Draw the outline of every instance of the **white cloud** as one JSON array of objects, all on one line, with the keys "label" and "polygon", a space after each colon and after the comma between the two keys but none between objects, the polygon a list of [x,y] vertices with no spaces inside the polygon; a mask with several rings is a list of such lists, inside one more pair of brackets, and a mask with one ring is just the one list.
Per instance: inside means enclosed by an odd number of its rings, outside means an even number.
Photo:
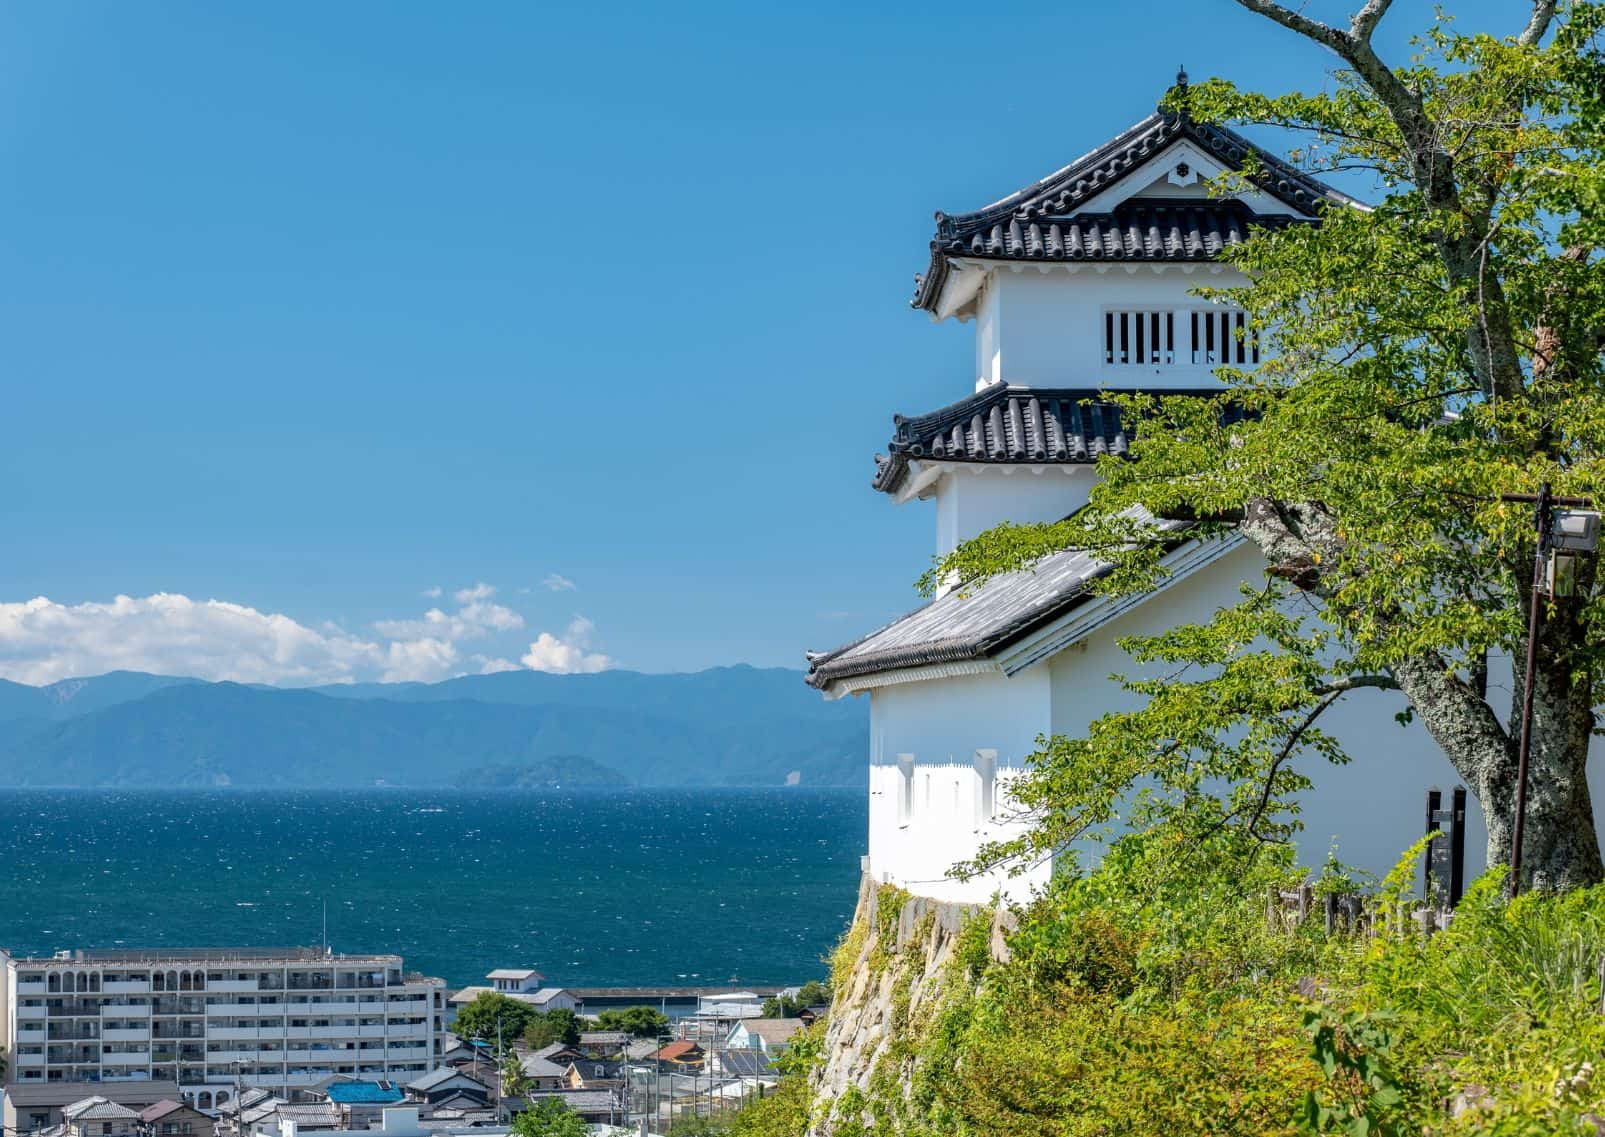
[{"label": "white cloud", "polygon": [[119,595],[109,603],[58,604],[42,596],[22,603],[0,603],[0,677],[35,684],[123,669],[244,682],[311,684],[348,681],[372,674],[384,664],[385,648],[330,625],[314,630],[287,616],[219,600],[196,601],[179,594],[159,593],[140,598]]},{"label": "white cloud", "polygon": [[458,590],[453,595],[457,603],[464,605],[487,600],[494,595],[496,591],[494,587],[482,582],[480,582],[470,587]]},{"label": "white cloud", "polygon": [[485,675],[511,671],[517,671],[522,669],[520,664],[503,658],[490,658],[479,656],[474,659],[479,665],[479,674]]},{"label": "white cloud", "polygon": [[413,640],[392,642],[388,646],[385,659],[386,665],[380,677],[382,682],[404,682],[409,681],[432,682],[455,674],[458,659],[456,648],[448,641],[425,637]]},{"label": "white cloud", "polygon": [[551,572],[541,582],[544,587],[553,592],[572,591],[577,588],[576,584],[571,580],[555,572]]},{"label": "white cloud", "polygon": [[594,625],[587,617],[576,615],[560,638],[549,632],[541,632],[520,661],[531,670],[563,674],[600,672],[613,667],[614,661],[604,653],[589,651]]},{"label": "white cloud", "polygon": [[426,598],[433,599],[437,599],[443,595],[443,589],[437,585],[423,590],[420,595]]}]

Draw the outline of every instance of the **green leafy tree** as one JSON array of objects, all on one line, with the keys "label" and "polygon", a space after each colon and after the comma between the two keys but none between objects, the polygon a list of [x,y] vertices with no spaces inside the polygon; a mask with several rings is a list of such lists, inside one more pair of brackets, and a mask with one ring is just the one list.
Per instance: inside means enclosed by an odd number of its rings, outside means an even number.
[{"label": "green leafy tree", "polygon": [[513,1119],[511,1128],[516,1137],[586,1137],[589,1128],[583,1118],[557,1098],[547,1097],[541,1099],[529,1108],[518,1113]]},{"label": "green leafy tree", "polygon": [[539,1012],[528,1004],[501,994],[487,991],[481,993],[458,1013],[453,1026],[454,1033],[460,1038],[481,1040],[494,1044],[499,1040],[505,1048],[522,1039]]},{"label": "green leafy tree", "polygon": [[622,1031],[641,1038],[657,1038],[668,1029],[669,1019],[657,1010],[648,1006],[637,1006],[627,1008],[604,1010],[597,1017],[599,1029],[609,1031]]},{"label": "green leafy tree", "polygon": [[571,1010],[564,1008],[556,1008],[547,1012],[537,1012],[526,1029],[524,1035],[525,1044],[535,1049],[559,1042],[569,1045],[578,1044],[581,1032],[578,1016]]},{"label": "green leafy tree", "polygon": [[[922,582],[973,582],[1071,546],[1092,550],[1114,566],[1101,589],[1129,593],[1157,585],[1177,533],[1153,521],[1185,522],[1199,541],[1244,540],[1264,554],[1266,581],[1206,621],[1123,642],[1144,671],[1125,680],[1141,708],[1094,721],[1083,736],[1050,738],[1016,791],[1040,821],[1031,838],[987,848],[971,867],[1047,856],[1111,822],[1176,825],[1196,836],[1223,827],[1237,834],[1243,856],[1294,831],[1303,759],[1346,759],[1321,718],[1338,700],[1373,700],[1381,733],[1394,713],[1374,692],[1396,689],[1476,795],[1487,821],[1489,862],[1508,862],[1513,817],[1522,680],[1489,682],[1490,661],[1524,658],[1534,553],[1532,509],[1498,500],[1552,482],[1557,493],[1605,500],[1605,370],[1600,353],[1605,322],[1605,73],[1599,4],[1533,1],[1507,37],[1462,32],[1442,15],[1419,37],[1416,57],[1390,66],[1372,42],[1390,0],[1368,0],[1346,26],[1329,25],[1270,0],[1237,2],[1333,53],[1340,67],[1323,93],[1264,96],[1215,80],[1170,92],[1169,113],[1285,128],[1304,140],[1291,159],[1312,172],[1373,171],[1375,206],[1328,203],[1320,225],[1263,230],[1225,257],[1254,281],[1253,288],[1199,291],[1243,308],[1264,341],[1261,367],[1223,370],[1220,398],[1123,397],[1126,412],[1143,420],[1130,461],[1104,460],[1089,508],[1062,523],[994,529],[940,561]],[[1582,558],[1572,594],[1548,600],[1539,640],[1531,774],[1523,865],[1530,886],[1561,891],[1603,879],[1585,767],[1605,658],[1605,594],[1591,558]],[[1247,182],[1280,176],[1251,166]]]},{"label": "green leafy tree", "polygon": [[831,998],[828,986],[816,980],[811,980],[799,988],[795,995],[788,997],[783,995],[766,999],[762,1006],[763,1017],[780,1018],[788,1018],[797,1017],[806,1007],[828,1004]]}]

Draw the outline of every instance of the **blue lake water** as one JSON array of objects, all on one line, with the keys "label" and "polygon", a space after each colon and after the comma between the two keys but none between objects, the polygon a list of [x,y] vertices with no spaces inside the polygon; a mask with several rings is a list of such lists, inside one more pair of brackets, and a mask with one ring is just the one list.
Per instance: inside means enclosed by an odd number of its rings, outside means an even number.
[{"label": "blue lake water", "polygon": [[800,981],[824,974],[821,960],[851,920],[867,823],[865,794],[855,790],[687,790],[607,792],[249,791],[0,791],[0,948],[33,954],[73,947],[277,946],[319,943],[326,904],[329,943],[338,952],[400,952],[409,966],[463,986],[499,966],[537,966],[557,985]]}]

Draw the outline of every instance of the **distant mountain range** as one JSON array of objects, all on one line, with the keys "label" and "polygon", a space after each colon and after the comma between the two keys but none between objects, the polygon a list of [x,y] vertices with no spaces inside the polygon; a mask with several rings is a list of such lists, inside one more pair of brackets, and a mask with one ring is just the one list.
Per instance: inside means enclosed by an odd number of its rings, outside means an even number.
[{"label": "distant mountain range", "polygon": [[655,675],[623,671],[567,676],[525,671],[459,678],[435,684],[364,684],[293,690],[123,672],[35,687],[0,680],[0,786],[200,787],[221,785],[270,787],[607,785],[782,785],[792,776],[803,785],[860,785],[866,777],[868,707],[857,699],[826,703],[792,670],[735,666],[687,674]]}]

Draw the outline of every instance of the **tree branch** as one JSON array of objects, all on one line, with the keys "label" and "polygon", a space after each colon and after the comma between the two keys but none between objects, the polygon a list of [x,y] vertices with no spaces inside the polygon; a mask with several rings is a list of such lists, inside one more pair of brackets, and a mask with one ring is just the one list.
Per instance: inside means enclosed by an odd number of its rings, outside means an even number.
[{"label": "tree branch", "polygon": [[1545,33],[1555,13],[1557,6],[1555,0],[1533,0],[1533,9],[1529,22],[1518,38],[1518,42],[1525,46],[1535,45]]},{"label": "tree branch", "polygon": [[1401,690],[1398,681],[1390,674],[1348,676],[1325,685],[1317,689],[1316,693],[1322,695],[1338,695],[1352,690],[1367,689]]}]

